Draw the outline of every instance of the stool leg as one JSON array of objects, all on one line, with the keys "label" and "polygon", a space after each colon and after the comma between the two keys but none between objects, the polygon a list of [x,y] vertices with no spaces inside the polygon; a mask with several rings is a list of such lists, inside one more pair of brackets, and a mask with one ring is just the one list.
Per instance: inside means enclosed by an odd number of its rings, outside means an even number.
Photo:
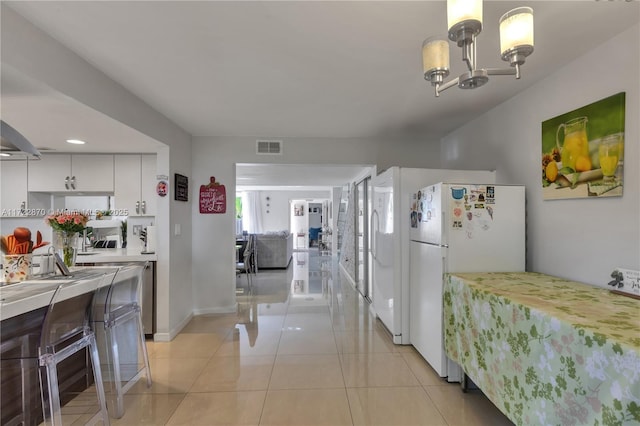
[{"label": "stool leg", "polygon": [[[52,357],[48,357],[44,363],[44,367],[47,380],[48,400],[48,408],[43,394],[42,396],[43,414],[46,424],[47,414],[47,407],[49,410],[49,418],[51,422],[51,425],[58,425],[62,426],[61,407],[60,408],[59,390],[57,376],[57,371],[55,362]],[[41,392],[44,392],[44,388],[41,376]]]},{"label": "stool leg", "polygon": [[147,388],[150,388],[152,384],[151,371],[149,362],[148,353],[146,345],[144,331],[142,322],[141,311],[138,306],[137,323],[138,327],[141,346],[143,357],[143,361],[145,366],[147,383]]},{"label": "stool leg", "polygon": [[112,354],[112,360],[111,364],[112,368],[112,379],[114,384],[115,394],[115,409],[114,418],[121,418],[124,413],[123,395],[119,353],[116,332],[116,324],[110,324],[106,329],[108,340],[108,344]]},{"label": "stool leg", "polygon": [[101,368],[95,335],[91,334],[89,341],[89,348],[93,371],[96,390],[102,418],[104,426],[109,426],[110,422],[106,404],[106,397],[103,384]]}]

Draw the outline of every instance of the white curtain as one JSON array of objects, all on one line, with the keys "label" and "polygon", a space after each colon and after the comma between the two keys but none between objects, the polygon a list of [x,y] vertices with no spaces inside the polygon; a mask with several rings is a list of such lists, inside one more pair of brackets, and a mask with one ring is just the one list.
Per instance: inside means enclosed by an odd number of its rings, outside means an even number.
[{"label": "white curtain", "polygon": [[259,191],[248,191],[243,193],[242,197],[243,213],[243,224],[246,231],[251,234],[255,234],[262,233],[263,229],[263,223],[262,208]]}]

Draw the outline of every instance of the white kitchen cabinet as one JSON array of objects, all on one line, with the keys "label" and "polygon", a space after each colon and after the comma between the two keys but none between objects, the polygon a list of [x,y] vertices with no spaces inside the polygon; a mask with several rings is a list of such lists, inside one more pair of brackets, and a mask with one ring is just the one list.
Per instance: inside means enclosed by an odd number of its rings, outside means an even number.
[{"label": "white kitchen cabinet", "polygon": [[126,210],[129,216],[155,216],[156,212],[156,195],[155,191],[156,179],[156,155],[152,154],[119,154],[115,156],[115,189],[114,206],[116,210],[121,211]]},{"label": "white kitchen cabinet", "polygon": [[38,161],[30,162],[28,170],[28,191],[33,192],[49,192],[53,193],[74,192],[97,193],[112,193],[114,189],[114,156],[105,154],[46,154]]},{"label": "white kitchen cabinet", "polygon": [[27,180],[28,178],[28,166],[31,162],[31,160],[28,164],[27,160],[11,160],[2,162],[0,166],[1,176],[1,197],[0,204],[2,217],[40,217],[48,214],[51,206],[51,199],[50,194],[36,193],[29,193]]},{"label": "white kitchen cabinet", "polygon": [[19,161],[3,161],[0,166],[1,176],[1,198],[2,216],[21,216],[27,207],[28,192],[27,185],[27,160]]}]

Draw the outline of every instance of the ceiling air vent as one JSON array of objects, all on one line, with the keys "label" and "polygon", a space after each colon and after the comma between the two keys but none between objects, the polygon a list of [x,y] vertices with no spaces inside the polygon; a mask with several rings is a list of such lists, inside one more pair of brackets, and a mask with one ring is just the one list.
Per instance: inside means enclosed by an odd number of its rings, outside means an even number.
[{"label": "ceiling air vent", "polygon": [[259,155],[282,155],[282,140],[256,140],[256,153]]}]

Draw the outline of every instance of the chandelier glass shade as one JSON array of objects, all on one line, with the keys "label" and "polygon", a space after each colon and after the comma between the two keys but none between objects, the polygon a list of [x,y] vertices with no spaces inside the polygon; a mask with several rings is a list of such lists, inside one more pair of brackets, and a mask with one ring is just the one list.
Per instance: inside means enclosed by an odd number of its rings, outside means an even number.
[{"label": "chandelier glass shade", "polygon": [[[424,41],[422,46],[424,78],[434,86],[436,98],[443,91],[456,85],[464,89],[471,89],[479,87],[488,82],[490,75],[515,75],[516,79],[520,79],[520,66],[525,63],[525,58],[531,54],[534,48],[533,35],[533,10],[528,7],[519,7],[504,14],[499,20],[500,36],[500,53],[503,60],[509,62],[511,68],[478,68],[476,64],[476,37],[482,30],[482,0],[447,0],[448,37],[440,36],[429,37]],[[462,59],[467,67],[467,71],[456,78],[446,82],[444,80],[449,74],[450,69],[449,54],[449,39],[462,49]]]}]

